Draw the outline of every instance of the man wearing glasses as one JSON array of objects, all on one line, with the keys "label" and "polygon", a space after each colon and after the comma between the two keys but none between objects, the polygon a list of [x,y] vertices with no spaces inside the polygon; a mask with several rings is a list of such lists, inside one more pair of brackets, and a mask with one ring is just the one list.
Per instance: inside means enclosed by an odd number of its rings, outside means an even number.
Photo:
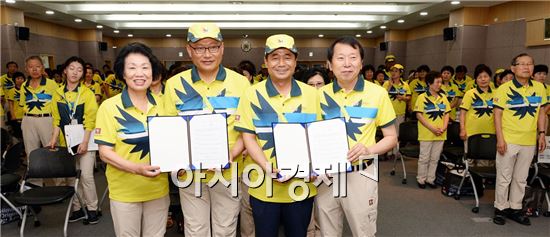
[{"label": "man wearing glasses", "polygon": [[511,69],[515,75],[514,79],[499,86],[494,99],[494,115],[497,143],[496,168],[495,213],[493,220],[494,224],[505,225],[505,216],[523,225],[530,225],[529,219],[522,211],[522,203],[530,165],[535,153],[537,142],[539,151],[543,151],[546,145],[545,138],[545,119],[544,107],[547,102],[544,84],[531,79],[534,67],[534,62],[532,57],[524,53],[514,57],[511,63]]},{"label": "man wearing glasses", "polygon": [[[250,85],[249,81],[243,76],[221,65],[224,49],[223,39],[219,28],[213,23],[197,23],[190,26],[188,33],[186,50],[194,65],[191,69],[182,72],[170,78],[167,82],[163,99],[167,110],[170,115],[189,115],[219,113],[226,113],[228,117],[228,138],[230,153],[233,161],[241,166],[242,157],[240,155],[244,148],[240,134],[232,128],[235,121],[235,113],[241,95]],[[179,189],[180,201],[184,217],[185,236],[236,236],[237,221],[240,208],[240,201],[238,197],[232,197],[230,188],[223,185],[219,182],[210,188],[207,183],[214,176],[214,171],[198,170],[198,164],[197,168],[193,182],[189,187]],[[234,165],[222,171],[225,180],[231,180],[231,169],[238,168]],[[201,194],[195,194],[195,188],[200,185]],[[181,174],[180,179],[186,180],[186,176],[192,174]],[[201,179],[199,174],[206,174],[206,178]]]}]

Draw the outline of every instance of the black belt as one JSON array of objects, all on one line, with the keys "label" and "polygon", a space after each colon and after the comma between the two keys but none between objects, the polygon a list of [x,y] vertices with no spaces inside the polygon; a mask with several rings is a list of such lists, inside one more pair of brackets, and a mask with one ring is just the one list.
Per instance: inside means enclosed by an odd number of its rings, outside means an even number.
[{"label": "black belt", "polygon": [[33,117],[50,117],[51,115],[50,113],[38,114],[34,114],[26,113],[23,115]]},{"label": "black belt", "polygon": [[373,159],[368,159],[370,160],[364,160],[360,161],[361,163],[357,165],[353,165],[351,166],[351,170],[352,172],[357,171],[361,171],[367,169],[368,167],[369,166],[373,164]]}]

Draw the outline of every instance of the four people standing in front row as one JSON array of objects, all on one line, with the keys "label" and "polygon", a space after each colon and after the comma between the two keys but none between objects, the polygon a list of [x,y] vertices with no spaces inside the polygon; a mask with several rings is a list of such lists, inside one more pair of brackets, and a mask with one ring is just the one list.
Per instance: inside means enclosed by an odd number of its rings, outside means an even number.
[{"label": "four people standing in front row", "polygon": [[[94,83],[79,84],[85,74],[84,61],[74,56],[64,65],[68,83],[56,91],[50,88],[49,81],[39,75],[41,64],[40,58],[28,58],[26,68],[32,78],[22,88],[21,104],[24,108],[23,131],[24,135],[34,130],[28,126],[25,119],[44,119],[53,115],[54,130],[47,146],[64,145],[64,125],[83,125],[87,136],[95,127],[95,142],[99,144],[100,157],[107,163],[106,175],[110,193],[112,218],[117,236],[164,236],[169,203],[167,175],[160,172],[160,168],[150,164],[147,124],[147,116],[176,116],[226,112],[231,167],[221,171],[225,179],[231,179],[231,169],[239,169],[239,179],[244,165],[256,163],[267,175],[262,177],[252,172],[249,180],[265,179],[259,187],[249,188],[242,182],[242,196],[233,197],[229,188],[219,184],[211,187],[206,184],[214,175],[215,170],[179,173],[180,178],[192,174],[200,184],[202,195],[196,196],[194,185],[179,189],[186,236],[236,236],[239,212],[246,223],[247,234],[259,236],[278,236],[279,225],[283,225],[286,236],[305,236],[315,207],[316,218],[323,236],[342,236],[344,216],[354,236],[374,236],[376,232],[378,197],[378,183],[359,173],[370,165],[363,158],[389,151],[397,145],[396,112],[389,97],[395,92],[395,106],[400,108],[398,124],[403,120],[406,102],[410,99],[411,89],[417,93],[413,108],[418,120],[420,149],[417,183],[422,189],[427,185],[434,187],[435,170],[446,133],[451,107],[442,86],[442,74],[419,68],[426,76],[411,88],[401,78],[403,66],[397,63],[391,67],[392,78],[382,87],[363,79],[361,69],[365,51],[354,37],[340,37],[328,48],[328,65],[336,80],[318,90],[295,80],[293,76],[297,63],[298,52],[293,37],[281,34],[270,36],[266,41],[264,60],[268,73],[267,79],[252,86],[246,78],[222,66],[224,44],[220,30],[215,24],[199,23],[189,27],[186,49],[195,66],[170,78],[161,90],[162,98],[149,90],[153,79],[160,78],[161,65],[148,46],[133,42],[121,50],[115,61],[115,74],[127,85],[120,94],[108,99],[97,109],[96,94],[87,88]],[[512,70],[517,77],[500,87],[494,94],[494,122],[498,142],[496,195],[494,223],[504,224],[504,216],[528,225],[529,221],[520,211],[529,166],[538,140],[540,151],[545,147],[545,117],[546,92],[543,85],[530,79],[533,69],[533,59],[524,53],[513,59]],[[346,197],[334,197],[331,187],[322,184],[318,187],[307,181],[307,188],[298,188],[294,193],[308,192],[304,200],[294,200],[288,193],[291,184],[302,179],[283,176],[268,180],[278,173],[271,126],[277,122],[296,122],[303,123],[332,118],[345,118],[350,149],[347,158],[352,164],[352,172],[348,173],[346,183],[348,192]],[[461,134],[462,139],[477,133],[473,129],[479,120],[471,110],[490,109],[493,105],[490,83],[491,71],[485,65],[476,67],[475,75],[477,87],[466,92],[460,108]],[[96,221],[97,197],[93,180],[86,182],[83,171],[84,195],[91,219]],[[89,173],[92,169],[93,156],[85,142],[78,147],[81,169]],[[85,215],[76,202],[71,221],[80,219]],[[514,125],[520,119],[527,127],[520,132]],[[380,128],[384,138],[375,142],[376,128]],[[45,138],[37,137],[35,142],[24,141],[29,144],[45,142]],[[339,184],[340,176],[328,177]],[[489,112],[484,121],[493,120]],[[272,187],[272,196],[266,193]],[[241,155],[246,148],[247,157]]]}]

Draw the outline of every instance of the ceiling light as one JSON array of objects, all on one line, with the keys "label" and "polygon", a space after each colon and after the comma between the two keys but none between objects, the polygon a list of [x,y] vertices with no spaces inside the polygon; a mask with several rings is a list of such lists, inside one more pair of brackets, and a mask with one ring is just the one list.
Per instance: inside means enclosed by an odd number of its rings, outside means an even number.
[{"label": "ceiling light", "polygon": [[360,38],[362,36],[360,34],[356,34],[355,37]]},{"label": "ceiling light", "polygon": [[310,15],[301,13],[293,14],[270,13],[268,14],[227,14],[221,13],[216,15],[206,14],[197,14],[193,15],[189,14],[117,14],[99,15],[94,20],[101,21],[115,21],[119,22],[126,21],[148,21],[155,22],[164,21],[168,22],[179,21],[185,22],[208,21],[220,22],[229,21],[238,21],[245,22],[264,21],[287,22],[295,21],[304,22],[318,21],[329,22],[356,22],[360,21],[367,22],[382,22],[386,20],[386,16],[373,14],[322,14]]},{"label": "ceiling light", "polygon": [[101,29],[104,27],[101,25],[97,25],[96,28]]},{"label": "ceiling light", "polygon": [[75,19],[73,20],[78,23],[82,22],[82,19],[77,18]]},{"label": "ceiling light", "polygon": [[170,34],[166,34],[166,37],[172,37],[172,35]]},{"label": "ceiling light", "polygon": [[[370,25],[363,22],[273,22],[259,21],[257,22],[223,22],[217,23],[218,27],[228,30],[237,29],[286,29],[284,30],[293,29],[301,30],[306,29],[333,29],[337,30],[348,29],[361,29],[371,27]],[[118,22],[116,26],[120,29],[173,29],[188,29],[192,22],[163,22]]]},{"label": "ceiling light", "polygon": [[460,1],[451,1],[452,6],[453,5],[457,5],[460,4]]},{"label": "ceiling light", "polygon": [[209,13],[214,12],[232,14],[240,13],[253,14],[260,14],[277,12],[296,13],[341,12],[348,14],[374,14],[378,13],[391,14],[403,14],[411,12],[410,5],[386,4],[344,4],[340,3],[328,4],[304,4],[296,3],[282,4],[278,3],[266,4],[259,4],[243,2],[243,4],[239,4],[238,9],[235,9],[234,3],[216,3],[208,4],[208,8],[202,3],[139,3],[135,4],[119,3],[88,3],[72,4],[70,12],[74,14],[101,14],[106,13],[113,14],[126,12],[156,13],[165,12],[163,13],[174,12],[174,9],[184,9],[188,12],[199,13]]},{"label": "ceiling light", "polygon": [[118,30],[114,30],[113,33],[117,34],[121,31]]},{"label": "ceiling light", "polygon": [[113,49],[116,49],[118,47],[116,46],[112,46]]},{"label": "ceiling light", "polygon": [[368,34],[372,34],[374,32],[372,30],[368,30],[367,33]]},{"label": "ceiling light", "polygon": [[49,15],[53,15],[54,13],[55,12],[51,10],[48,10],[44,12]]},{"label": "ceiling light", "polygon": [[400,23],[404,23],[406,21],[402,19],[400,19],[396,22]]},{"label": "ceiling light", "polygon": [[129,34],[126,36],[130,37],[133,37],[133,34]]},{"label": "ceiling light", "polygon": [[380,26],[380,29],[384,29],[388,28],[384,25]]},{"label": "ceiling light", "polygon": [[6,3],[8,3],[12,4],[16,2],[15,0],[6,0]]},{"label": "ceiling light", "polygon": [[318,36],[319,38],[323,38],[325,36],[323,34],[319,34]]},{"label": "ceiling light", "polygon": [[420,12],[420,15],[423,16],[427,16],[428,14],[428,12]]}]

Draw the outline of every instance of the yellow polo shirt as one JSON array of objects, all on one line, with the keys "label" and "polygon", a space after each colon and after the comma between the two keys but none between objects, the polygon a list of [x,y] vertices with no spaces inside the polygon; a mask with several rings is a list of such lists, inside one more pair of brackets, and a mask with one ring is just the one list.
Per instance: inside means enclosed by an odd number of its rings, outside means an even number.
[{"label": "yellow polo shirt", "polygon": [[102,92],[101,87],[100,85],[102,84],[96,82],[92,80],[90,85],[86,85],[86,84],[83,80],[80,84],[86,87],[92,91],[94,95],[98,95],[98,96],[102,97]]},{"label": "yellow polo shirt", "polygon": [[[449,103],[444,92],[440,91],[437,98],[428,91],[418,96],[413,112],[421,113],[423,117],[427,120],[427,122],[437,127],[443,127],[444,123],[443,116],[451,111]],[[446,136],[447,132],[445,131],[441,136],[437,136],[434,134],[419,121],[418,122],[418,141],[433,141],[446,140]]]},{"label": "yellow polo shirt", "polygon": [[412,94],[410,102],[411,107],[415,108],[414,107],[416,103],[418,96],[423,93],[427,91],[428,87],[426,82],[421,80],[417,78],[415,79],[413,79],[409,84]]},{"label": "yellow polo shirt", "polygon": [[[445,94],[449,103],[452,103],[453,99],[457,98],[458,99],[463,97],[464,93],[463,93],[459,90],[457,85],[453,83],[449,83],[448,85],[442,84],[441,89]],[[457,108],[451,108],[450,116],[450,120],[454,120],[458,119],[457,116]]]},{"label": "yellow polo shirt", "polygon": [[[321,118],[318,98],[316,89],[306,84],[292,79],[291,91],[288,96],[282,95],[277,91],[270,78],[253,86],[247,90],[241,99],[237,113],[240,119],[234,124],[237,131],[254,134],[256,135],[256,141],[262,149],[265,157],[267,161],[277,167],[277,163],[274,145],[274,139],[272,131],[272,124],[279,122],[297,122],[304,123],[316,121]],[[266,180],[257,188],[249,188],[248,193],[255,198],[266,202],[283,203],[290,203],[295,201],[288,195],[290,184],[294,182],[303,182],[303,179],[294,178],[284,183],[273,181],[273,196],[269,198],[266,194]],[[311,183],[307,183],[309,190],[308,198],[317,195],[316,187]],[[250,180],[253,182],[259,178],[257,172],[250,172]],[[304,189],[298,188],[296,192],[298,196],[302,195]],[[269,175],[265,174],[264,179]]]},{"label": "yellow polo shirt", "polygon": [[396,85],[397,84],[394,84],[390,87],[389,81],[386,81],[383,86],[388,92],[393,107],[395,112],[396,116],[404,115],[406,112],[406,108],[407,102],[398,100],[396,95],[403,95],[410,96],[412,93],[408,84],[402,80],[400,80],[400,84]]},{"label": "yellow polo shirt", "polygon": [[478,134],[486,133],[495,134],[494,118],[493,107],[493,92],[491,88],[486,92],[485,92],[478,88],[471,89],[466,92],[461,103],[460,107],[466,114],[466,130],[467,136],[472,136]]},{"label": "yellow polo shirt", "polygon": [[14,105],[15,119],[21,120],[23,118],[24,114],[24,107],[20,105],[19,100],[20,102],[20,90],[15,87],[13,87],[7,91],[6,98],[9,101],[14,101]]},{"label": "yellow polo shirt", "polygon": [[533,80],[529,80],[528,85],[524,86],[515,79],[500,85],[494,96],[494,107],[503,110],[502,119],[502,129],[505,141],[510,144],[523,145],[527,146],[536,145],[537,139],[537,124],[539,109],[547,103],[547,94],[543,84]]},{"label": "yellow polo shirt", "polygon": [[253,77],[253,84],[256,84],[262,81],[268,80],[266,79],[269,77],[265,76],[265,77],[261,74],[259,74]]},{"label": "yellow polo shirt", "polygon": [[94,93],[86,87],[79,84],[75,90],[69,92],[66,86],[58,88],[52,99],[52,106],[53,126],[61,128],[61,132],[59,135],[59,142],[60,146],[66,146],[64,126],[71,124],[71,117],[77,120],[78,124],[83,124],[85,131],[93,131],[95,127],[96,114],[98,109],[98,107]]},{"label": "yellow polo shirt", "polygon": [[121,80],[117,78],[116,78],[114,74],[110,74],[105,80],[104,84],[107,84],[108,88],[109,96],[112,97],[120,93],[126,87],[125,83]]},{"label": "yellow polo shirt", "polygon": [[472,87],[475,83],[475,80],[471,77],[467,75],[466,75],[464,79],[460,80],[458,80],[454,77],[456,76],[454,74],[451,79],[451,82],[455,84],[463,95],[466,91],[467,91],[472,88]]},{"label": "yellow polo shirt", "polygon": [[[165,103],[168,115],[186,115],[218,113],[225,113],[229,115],[227,119],[228,124],[227,128],[228,136],[229,150],[231,150],[238,138],[239,133],[233,129],[235,122],[235,114],[240,99],[243,95],[245,90],[250,87],[250,83],[244,76],[224,67],[220,65],[216,79],[210,83],[206,83],[201,79],[195,66],[174,76],[167,81],[162,98]],[[239,177],[243,168],[242,157],[238,157],[234,157],[234,161],[238,163],[239,171]],[[231,180],[231,169],[225,169],[222,174],[226,180]],[[204,170],[206,177],[202,182],[208,182],[215,172]]]},{"label": "yellow polo shirt", "polygon": [[[353,90],[347,92],[340,87],[336,81],[321,88],[319,92],[321,107],[323,114],[323,119],[329,119],[341,117],[345,118],[349,147],[351,148],[358,143],[360,143],[367,147],[376,144],[375,137],[377,127],[386,127],[394,124],[396,116],[388,93],[385,89],[365,80],[359,78],[356,83]],[[353,165],[360,164],[356,160]]]},{"label": "yellow polo shirt", "polygon": [[[147,116],[156,116],[165,114],[164,106],[160,100],[150,93],[147,94],[148,100],[147,111],[141,111],[135,107],[129,97],[127,89],[124,89],[121,93],[103,102],[99,108],[97,114],[95,134],[95,143],[112,147],[117,154],[124,159],[137,163],[150,164],[149,147],[149,141],[147,129]],[[110,199],[122,202],[145,202],[163,197],[168,194],[168,178],[165,172],[153,178],[127,172],[120,170],[108,163],[106,173],[109,189],[109,195]]]},{"label": "yellow polo shirt", "polygon": [[[93,81],[95,81],[97,83],[102,84],[104,81],[100,75],[98,74],[93,74]],[[113,73],[112,75],[114,75]]]},{"label": "yellow polo shirt", "polygon": [[24,113],[35,114],[51,114],[51,100],[53,95],[58,87],[55,81],[50,79],[42,78],[39,85],[36,89],[30,86],[31,79],[27,80],[22,86],[20,90],[20,99],[19,103],[23,108]]},{"label": "yellow polo shirt", "polygon": [[3,74],[0,78],[1,87],[0,90],[1,88],[6,96],[7,93],[9,89],[14,88],[15,84],[13,78],[8,77],[8,74]]}]

